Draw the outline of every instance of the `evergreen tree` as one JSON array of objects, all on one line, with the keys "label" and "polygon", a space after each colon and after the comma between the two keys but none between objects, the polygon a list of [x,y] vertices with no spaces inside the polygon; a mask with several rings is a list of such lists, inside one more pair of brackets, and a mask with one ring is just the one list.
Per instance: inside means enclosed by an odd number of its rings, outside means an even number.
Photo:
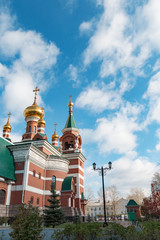
[{"label": "evergreen tree", "polygon": [[37,207],[33,207],[30,203],[29,205],[22,205],[19,207],[18,212],[12,224],[12,228],[13,230],[10,234],[13,240],[28,240],[28,239],[32,240],[36,240],[43,239],[43,236],[40,236],[41,230],[42,232],[41,223],[42,223],[39,211]]},{"label": "evergreen tree", "polygon": [[60,200],[59,196],[56,192],[54,183],[52,183],[51,186],[51,195],[49,199],[48,198],[49,205],[47,206],[46,204],[45,209],[43,212],[44,214],[44,223],[46,227],[52,226],[54,228],[55,226],[60,224],[64,222],[64,215],[60,206]]}]

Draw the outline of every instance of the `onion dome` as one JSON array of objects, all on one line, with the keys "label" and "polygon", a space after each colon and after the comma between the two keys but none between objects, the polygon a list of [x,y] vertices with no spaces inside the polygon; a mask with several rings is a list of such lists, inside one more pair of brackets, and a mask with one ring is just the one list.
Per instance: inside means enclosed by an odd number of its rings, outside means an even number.
[{"label": "onion dome", "polygon": [[37,98],[37,91],[39,91],[39,90],[36,86],[36,89],[32,91],[35,92],[35,95],[33,104],[25,109],[24,112],[25,119],[27,117],[32,117],[30,116],[37,117],[41,118],[42,114],[44,117],[44,112],[43,108],[42,108],[37,105],[37,100],[36,102]]},{"label": "onion dome", "polygon": [[[38,127],[40,125],[44,125],[44,127],[46,123],[44,119],[43,120],[44,114],[44,112],[43,112],[39,120],[38,121]],[[43,109],[43,108],[42,107],[42,109]]]},{"label": "onion dome", "polygon": [[55,122],[54,127],[55,125],[55,130],[53,135],[52,136],[52,141],[57,140],[58,140],[59,137],[56,131],[56,126],[57,124]]},{"label": "onion dome", "polygon": [[7,130],[11,131],[11,127],[12,128],[9,122],[10,117],[11,113],[8,114],[8,119],[7,123],[3,126],[3,130]]}]

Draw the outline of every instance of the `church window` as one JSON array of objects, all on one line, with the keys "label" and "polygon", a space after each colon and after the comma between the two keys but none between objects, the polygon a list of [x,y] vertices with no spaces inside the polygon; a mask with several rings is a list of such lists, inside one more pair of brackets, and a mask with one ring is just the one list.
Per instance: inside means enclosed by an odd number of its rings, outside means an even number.
[{"label": "church window", "polygon": [[34,126],[34,133],[36,133],[36,126]]},{"label": "church window", "polygon": [[0,190],[0,204],[3,205],[5,204],[5,200],[6,192],[4,190]]},{"label": "church window", "polygon": [[56,178],[53,174],[52,179],[52,183],[54,184],[54,188],[56,188]]},{"label": "church window", "polygon": [[33,203],[33,199],[35,198],[31,197],[30,200],[31,205]]},{"label": "church window", "polygon": [[39,173],[39,179],[41,179],[41,173]]},{"label": "church window", "polygon": [[29,126],[29,132],[31,132],[31,126]]},{"label": "church window", "polygon": [[36,173],[35,169],[34,171],[33,169],[33,177],[35,177]]},{"label": "church window", "polygon": [[39,205],[39,198],[37,198],[37,205]]}]

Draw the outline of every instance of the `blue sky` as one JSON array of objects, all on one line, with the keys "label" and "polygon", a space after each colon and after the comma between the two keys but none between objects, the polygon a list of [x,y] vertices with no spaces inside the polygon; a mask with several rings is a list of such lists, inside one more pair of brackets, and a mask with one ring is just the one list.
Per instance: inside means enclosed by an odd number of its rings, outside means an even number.
[{"label": "blue sky", "polygon": [[12,126],[12,132],[11,136],[14,141],[19,141],[25,130],[25,123],[23,113],[24,109],[33,103],[33,90],[37,85],[41,90],[38,97],[38,105],[45,107],[46,132],[49,142],[54,131],[54,123],[58,122],[57,131],[60,136],[68,115],[68,100],[71,93],[74,104],[74,116],[77,126],[81,131],[83,143],[83,152],[87,159],[85,166],[85,180],[86,188],[91,188],[96,192],[101,186],[101,178],[92,169],[92,163],[96,162],[99,167],[113,161],[113,170],[107,173],[106,180],[106,186],[115,185],[122,196],[126,196],[133,187],[142,188],[146,194],[150,194],[150,184],[153,174],[159,170],[160,156],[160,14],[160,2],[156,0],[131,1],[119,0],[54,0],[37,0],[33,1],[29,0],[0,0],[0,109],[1,135],[9,110],[12,114],[10,122]]}]

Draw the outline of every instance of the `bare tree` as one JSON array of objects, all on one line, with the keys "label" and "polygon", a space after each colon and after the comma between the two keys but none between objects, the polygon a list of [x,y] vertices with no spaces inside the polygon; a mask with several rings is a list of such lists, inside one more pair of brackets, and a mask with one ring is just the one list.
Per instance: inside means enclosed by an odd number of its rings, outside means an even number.
[{"label": "bare tree", "polygon": [[[110,186],[106,188],[105,189],[105,198],[107,203],[109,201],[113,207],[113,212],[115,216],[116,214],[116,207],[117,201],[118,201],[120,197],[119,196],[119,191],[118,193],[117,189],[115,185],[111,185],[113,186]],[[103,194],[102,189],[101,187],[97,193],[101,201],[103,200]]]},{"label": "bare tree", "polygon": [[142,204],[143,200],[143,199],[145,196],[143,189],[139,188],[131,188],[130,191],[130,193],[127,197],[128,200],[132,199],[135,200],[136,203],[140,205]]},{"label": "bare tree", "polygon": [[95,199],[94,193],[91,187],[89,187],[85,189],[85,196],[88,202],[89,202]]},{"label": "bare tree", "polygon": [[160,173],[159,172],[155,172],[152,179],[152,182],[157,182],[157,184],[160,184]]},{"label": "bare tree", "polygon": [[107,189],[106,194],[106,199],[110,201],[113,207],[113,212],[115,216],[116,214],[116,209],[117,201],[118,201],[120,197],[119,198],[119,193],[115,185],[111,185],[113,186],[109,186]]}]

